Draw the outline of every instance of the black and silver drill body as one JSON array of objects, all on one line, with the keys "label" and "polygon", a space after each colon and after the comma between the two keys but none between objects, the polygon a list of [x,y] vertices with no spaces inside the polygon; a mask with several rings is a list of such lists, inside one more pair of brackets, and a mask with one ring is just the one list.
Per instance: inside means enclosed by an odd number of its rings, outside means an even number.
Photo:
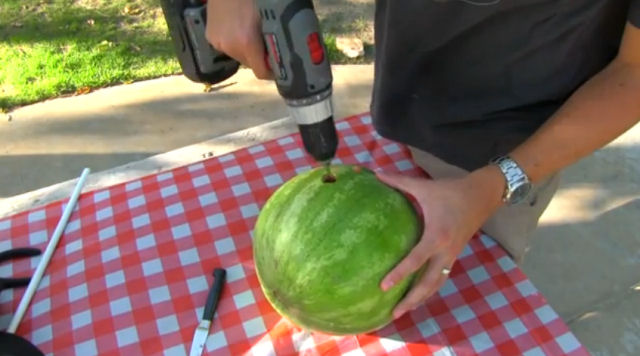
[{"label": "black and silver drill body", "polygon": [[[318,20],[311,0],[256,0],[256,5],[260,14],[268,64],[273,72],[277,87],[299,129],[305,149],[318,162],[329,162],[335,155],[338,143],[333,117],[332,96],[332,76],[325,45],[320,32]],[[207,43],[205,36],[206,20],[206,1],[198,0],[161,0],[163,10],[180,64],[186,76],[193,81],[214,84],[228,78],[237,71],[238,63]]]},{"label": "black and silver drill body", "polygon": [[184,75],[191,80],[195,82],[210,84],[215,84],[228,78],[237,72],[239,66],[238,62],[212,47],[208,42],[205,36],[206,22],[206,1],[196,0],[161,0],[160,2],[177,57]]},{"label": "black and silver drill body", "polygon": [[262,23],[262,31],[270,65],[280,94],[284,99],[291,115],[298,125],[306,149],[317,161],[327,161],[334,157],[337,146],[337,138],[333,118],[332,95],[332,74],[325,47],[319,28],[319,24],[311,0],[256,0]]}]

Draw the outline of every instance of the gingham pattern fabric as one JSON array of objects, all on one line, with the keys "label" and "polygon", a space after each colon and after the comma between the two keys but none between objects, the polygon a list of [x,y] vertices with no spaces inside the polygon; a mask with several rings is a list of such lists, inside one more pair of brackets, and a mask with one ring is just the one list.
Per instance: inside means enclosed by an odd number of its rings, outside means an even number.
[{"label": "gingham pattern fabric", "polygon": [[[476,354],[497,355],[580,355],[588,353],[528,279],[499,246],[486,236],[475,236],[460,256],[443,288],[424,305],[375,333],[345,337],[311,334],[292,325],[273,310],[261,292],[252,261],[252,230],[260,208],[277,187],[297,173],[311,168],[312,163],[303,151],[299,136],[295,134],[219,157],[82,195],[31,305],[17,332],[49,355],[184,355],[188,353],[195,328],[201,316],[215,266],[227,268],[227,281],[205,348],[206,355],[338,355],[463,355]],[[423,174],[411,161],[408,151],[402,146],[381,138],[372,129],[370,117],[366,114],[349,118],[337,124],[341,140],[337,161],[413,175]],[[28,211],[0,221],[0,251],[21,246],[33,246],[43,249],[63,210],[64,202],[56,202],[39,209]],[[6,326],[24,291],[16,288],[0,294],[0,323]],[[33,258],[0,265],[0,276],[18,276],[31,274],[39,259]]]}]

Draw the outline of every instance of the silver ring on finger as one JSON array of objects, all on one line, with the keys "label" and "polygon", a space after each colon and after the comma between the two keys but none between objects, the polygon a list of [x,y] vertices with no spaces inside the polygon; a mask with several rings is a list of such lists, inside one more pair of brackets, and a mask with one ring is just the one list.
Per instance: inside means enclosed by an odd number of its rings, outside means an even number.
[{"label": "silver ring on finger", "polygon": [[442,275],[446,275],[445,276],[450,274],[451,273],[451,269],[446,267],[444,268],[442,268],[441,273]]}]

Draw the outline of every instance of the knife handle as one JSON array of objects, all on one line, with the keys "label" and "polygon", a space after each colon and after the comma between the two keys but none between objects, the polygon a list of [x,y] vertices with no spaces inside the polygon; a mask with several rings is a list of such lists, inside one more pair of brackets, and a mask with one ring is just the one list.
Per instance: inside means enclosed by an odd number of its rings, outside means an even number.
[{"label": "knife handle", "polygon": [[212,321],[214,314],[216,310],[219,299],[225,280],[226,270],[222,268],[216,268],[213,273],[214,277],[214,283],[212,287],[209,292],[204,310],[203,316],[203,320]]}]

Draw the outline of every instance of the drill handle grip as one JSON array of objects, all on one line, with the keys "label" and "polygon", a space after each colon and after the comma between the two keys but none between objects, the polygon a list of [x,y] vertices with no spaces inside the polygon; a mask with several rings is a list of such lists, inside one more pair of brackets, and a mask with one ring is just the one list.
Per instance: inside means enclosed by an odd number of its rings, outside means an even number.
[{"label": "drill handle grip", "polygon": [[326,96],[331,93],[332,75],[325,45],[321,34],[318,20],[311,0],[256,0],[262,23],[262,30],[270,68],[272,69],[279,92],[287,102],[288,106],[296,106],[309,105],[309,100],[316,101],[323,99],[314,96]]}]

